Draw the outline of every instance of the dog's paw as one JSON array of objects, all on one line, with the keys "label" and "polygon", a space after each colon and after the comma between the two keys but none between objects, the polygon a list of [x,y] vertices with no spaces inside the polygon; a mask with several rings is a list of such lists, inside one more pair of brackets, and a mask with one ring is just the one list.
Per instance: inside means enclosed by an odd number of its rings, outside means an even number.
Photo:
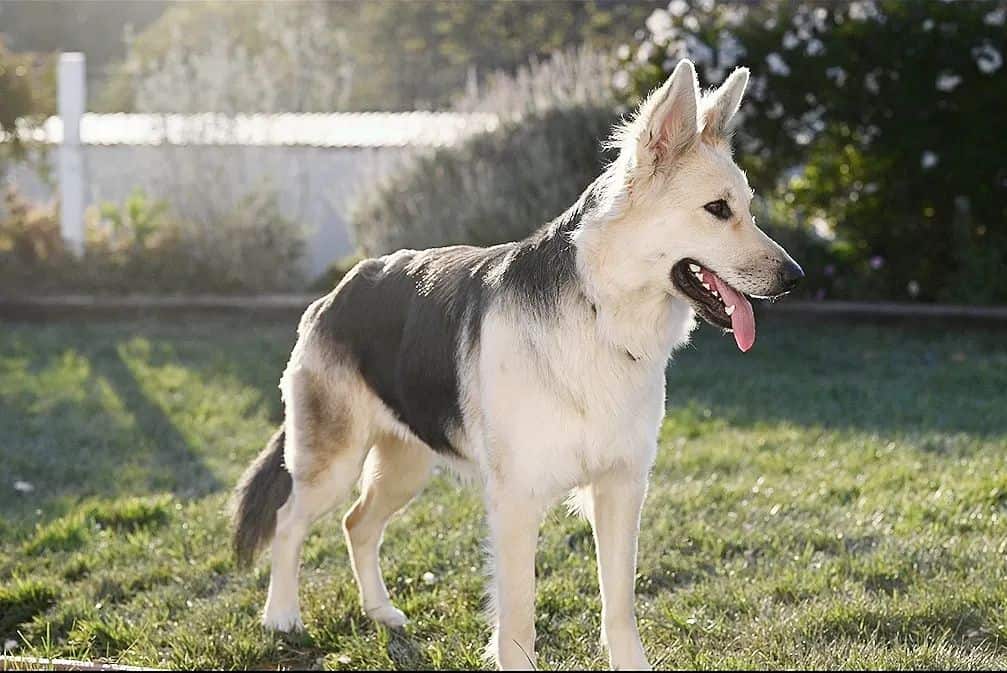
[{"label": "dog's paw", "polygon": [[651,671],[652,667],[647,658],[641,642],[633,629],[631,633],[622,632],[619,638],[613,640],[607,632],[602,634],[602,646],[609,650],[610,658],[610,665],[612,670]]},{"label": "dog's paw", "polygon": [[402,628],[408,621],[406,615],[390,603],[385,605],[367,609],[364,610],[368,617],[391,628]]},{"label": "dog's paw", "polygon": [[291,613],[267,614],[263,616],[262,623],[263,627],[269,630],[284,633],[292,633],[304,631],[304,625],[298,612]]}]

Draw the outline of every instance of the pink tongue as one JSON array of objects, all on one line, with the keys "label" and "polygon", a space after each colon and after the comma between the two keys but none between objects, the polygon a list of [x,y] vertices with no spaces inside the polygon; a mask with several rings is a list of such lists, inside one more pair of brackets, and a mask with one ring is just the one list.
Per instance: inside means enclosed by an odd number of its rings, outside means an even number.
[{"label": "pink tongue", "polygon": [[745,296],[726,284],[715,274],[704,268],[703,272],[704,280],[707,284],[714,284],[725,305],[735,307],[734,312],[731,316],[732,328],[737,345],[742,352],[747,352],[754,345],[756,334],[755,320],[752,306]]}]

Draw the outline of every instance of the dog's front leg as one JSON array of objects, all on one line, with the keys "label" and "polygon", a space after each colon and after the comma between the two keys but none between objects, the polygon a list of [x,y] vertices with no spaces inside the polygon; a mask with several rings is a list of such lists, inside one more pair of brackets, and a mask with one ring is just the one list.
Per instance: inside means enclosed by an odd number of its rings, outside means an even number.
[{"label": "dog's front leg", "polygon": [[535,558],[539,528],[544,510],[544,504],[508,484],[490,483],[487,489],[487,510],[494,565],[493,584],[491,591],[495,604],[495,620],[493,637],[489,647],[489,653],[500,669],[535,669],[535,636],[534,613],[535,591]]},{"label": "dog's front leg", "polygon": [[591,504],[590,511],[595,537],[599,579],[602,597],[602,641],[608,649],[612,668],[619,670],[649,670],[650,666],[641,643],[635,617],[635,584],[637,544],[641,508],[646,494],[647,480],[646,472],[635,473],[619,470],[604,476],[590,486]]}]

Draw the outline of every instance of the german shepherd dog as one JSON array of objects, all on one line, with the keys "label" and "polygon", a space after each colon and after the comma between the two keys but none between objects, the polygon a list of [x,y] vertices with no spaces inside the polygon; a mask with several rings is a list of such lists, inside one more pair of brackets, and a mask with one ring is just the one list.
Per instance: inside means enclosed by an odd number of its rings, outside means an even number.
[{"label": "german shepherd dog", "polygon": [[493,632],[487,654],[502,669],[535,666],[534,592],[536,543],[543,514],[568,493],[593,526],[602,601],[601,637],[615,669],[649,668],[636,624],[634,586],[639,521],[665,407],[665,371],[671,352],[687,342],[698,317],[732,334],[742,352],[753,346],[757,329],[749,297],[775,297],[791,290],[804,273],[791,257],[756,226],[749,209],[753,192],[731,155],[730,130],[748,80],[748,70],[737,68],[719,88],[701,97],[693,64],[685,59],[613,137],[620,155],[565,213],[523,240],[485,248],[465,246],[403,251],[360,262],[332,292],[310,305],[300,321],[297,341],[280,383],[285,407],[285,422],[241,479],[236,491],[234,544],[239,561],[246,564],[271,540],[271,576],[262,623],[281,632],[302,628],[298,594],[299,551],[312,523],[347,498],[359,480],[360,496],[342,521],[364,613],[391,627],[403,626],[407,617],[391,603],[379,566],[379,548],[387,521],[422,489],[436,463],[443,462],[480,485],[487,513],[493,573],[491,585]]}]

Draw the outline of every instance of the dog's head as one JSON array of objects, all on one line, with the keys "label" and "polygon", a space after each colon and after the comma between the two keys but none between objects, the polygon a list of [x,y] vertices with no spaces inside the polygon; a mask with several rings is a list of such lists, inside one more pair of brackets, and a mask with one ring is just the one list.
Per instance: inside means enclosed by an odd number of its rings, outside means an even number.
[{"label": "dog's head", "polygon": [[634,120],[623,129],[620,142],[621,188],[619,214],[605,228],[606,258],[623,268],[635,284],[661,290],[692,305],[697,314],[709,323],[734,332],[739,348],[747,351],[755,340],[755,321],[748,297],[775,297],[790,291],[804,275],[800,267],[784,250],[757,227],[749,208],[753,193],[742,170],[733,162],[730,145],[731,123],[739,107],[748,79],[748,69],[737,68],[719,88],[701,98],[693,63],[683,59],[666,82],[643,102]]}]

